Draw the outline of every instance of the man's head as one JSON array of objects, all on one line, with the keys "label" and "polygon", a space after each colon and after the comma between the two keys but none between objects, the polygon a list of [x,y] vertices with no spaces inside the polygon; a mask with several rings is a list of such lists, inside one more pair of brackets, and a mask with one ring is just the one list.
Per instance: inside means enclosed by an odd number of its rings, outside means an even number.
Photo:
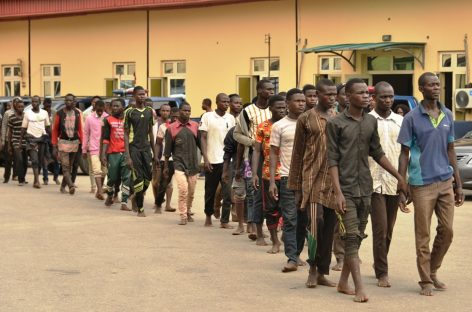
[{"label": "man's head", "polygon": [[312,108],[315,107],[318,101],[318,97],[315,86],[311,84],[308,84],[304,86],[302,90],[306,100],[306,108],[307,110]]},{"label": "man's head", "polygon": [[39,108],[40,102],[40,97],[36,95],[32,97],[31,102],[32,108],[33,110],[37,110]]},{"label": "man's head", "polygon": [[4,113],[12,108],[12,102],[10,101],[8,102],[5,103],[3,114]]},{"label": "man's head", "polygon": [[170,115],[171,109],[169,104],[165,103],[166,104],[162,104],[160,108],[160,115],[162,119],[162,120],[166,121],[165,120],[169,119]]},{"label": "man's head", "polygon": [[171,123],[175,122],[179,117],[180,113],[180,109],[177,107],[172,107],[170,115],[170,119]]},{"label": "man's head", "polygon": [[135,100],[137,105],[144,105],[144,104],[146,97],[146,93],[145,89],[141,86],[135,86],[133,90],[133,96]]},{"label": "man's head", "polygon": [[285,117],[287,110],[287,105],[285,101],[285,98],[279,95],[274,95],[269,98],[268,104],[269,102],[269,109],[272,115],[272,117],[273,121],[277,121]]},{"label": "man's head", "polygon": [[290,113],[294,114],[298,116],[299,115],[305,111],[306,103],[305,97],[300,89],[295,88],[288,90],[286,97],[286,101],[289,114]]},{"label": "man's head", "polygon": [[101,116],[105,110],[105,102],[101,100],[97,100],[99,101],[96,101],[95,106],[95,111],[98,116]]},{"label": "man's head", "polygon": [[267,100],[267,99],[275,94],[275,89],[273,84],[270,80],[264,79],[263,79],[258,82],[256,87],[257,89],[257,94],[258,98],[261,98]]},{"label": "man's head", "polygon": [[152,109],[153,105],[153,100],[150,98],[146,98],[144,102],[144,105],[148,107],[151,107]]},{"label": "man's head", "polygon": [[349,102],[349,104],[356,108],[360,109],[364,109],[368,107],[370,103],[370,97],[367,84],[363,80],[359,78],[352,78],[347,82],[345,87],[346,97]]},{"label": "man's head", "polygon": [[115,117],[116,117],[120,116],[123,112],[125,104],[125,102],[124,100],[120,98],[116,98],[111,101],[111,114]]},{"label": "man's head", "polygon": [[392,107],[394,100],[394,90],[392,86],[387,82],[383,81],[376,83],[374,90],[373,98],[375,102],[375,107],[376,111],[385,112],[390,111]]},{"label": "man's head", "polygon": [[210,111],[211,109],[212,102],[211,99],[207,98],[205,98],[204,100],[203,98],[202,105],[202,109],[206,111]]},{"label": "man's head", "polygon": [[75,96],[73,94],[69,93],[65,96],[65,98],[64,103],[65,101],[65,107],[70,110],[71,108],[72,110],[75,106]]},{"label": "man's head", "polygon": [[51,98],[44,98],[43,103],[43,109],[47,111],[48,112],[50,112],[52,104],[52,102]]},{"label": "man's head", "polygon": [[418,80],[419,90],[423,95],[424,100],[434,100],[438,101],[440,97],[440,90],[441,86],[439,78],[433,73],[431,72],[425,72],[420,76]]},{"label": "man's head", "polygon": [[230,102],[229,104],[230,108],[230,112],[237,115],[241,112],[242,108],[242,101],[241,97],[237,94],[231,94],[230,96],[229,94]]},{"label": "man's head", "polygon": [[336,102],[337,90],[336,86],[335,85],[332,81],[333,80],[325,79],[323,78],[318,81],[316,85],[316,91],[318,99],[318,105],[322,107],[325,111],[334,107]]},{"label": "man's head", "polygon": [[15,111],[19,114],[22,114],[24,110],[24,103],[22,99],[18,99],[20,100],[17,100],[14,107]]},{"label": "man's head", "polygon": [[128,101],[128,105],[129,107],[133,107],[133,109],[136,105],[136,100],[134,98],[130,98]]},{"label": "man's head", "polygon": [[347,107],[348,103],[345,91],[345,84],[338,84],[337,87],[337,95],[336,99],[339,105],[338,111],[339,110],[341,113]]},{"label": "man's head", "polygon": [[190,104],[184,101],[180,106],[179,108],[180,110],[179,116],[179,120],[184,123],[187,122],[190,118],[191,111],[191,107]]},{"label": "man's head", "polygon": [[97,96],[94,96],[91,100],[91,105],[93,108],[94,111],[95,109],[95,105],[98,100],[102,100],[102,98],[101,97],[96,95]]},{"label": "man's head", "polygon": [[224,93],[221,93],[216,96],[216,103],[217,109],[221,111],[226,112],[229,106],[230,99],[229,99],[228,95]]}]

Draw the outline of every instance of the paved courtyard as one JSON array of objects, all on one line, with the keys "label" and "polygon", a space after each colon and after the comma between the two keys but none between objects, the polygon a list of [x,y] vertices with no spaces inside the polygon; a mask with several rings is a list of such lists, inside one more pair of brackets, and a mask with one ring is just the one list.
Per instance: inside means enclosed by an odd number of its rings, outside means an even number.
[{"label": "paved courtyard", "polygon": [[[399,214],[390,253],[390,274],[393,287],[389,289],[378,289],[373,273],[371,236],[362,244],[361,255],[363,262],[361,269],[370,299],[367,304],[354,304],[351,297],[339,294],[332,288],[307,289],[304,285],[307,274],[306,266],[294,273],[284,274],[279,271],[286,260],[283,253],[276,255],[266,254],[267,247],[258,247],[245,236],[232,236],[230,231],[215,227],[208,229],[203,227],[203,180],[198,180],[194,209],[196,223],[178,227],[178,215],[173,213],[152,214],[152,196],[150,191],[145,201],[148,218],[136,218],[134,214],[120,211],[118,205],[108,209],[89,194],[89,177],[79,176],[76,196],[62,195],[56,185],[47,186],[38,191],[29,184],[22,188],[13,183],[0,184],[0,311],[261,311],[390,311],[471,311],[472,249],[469,244],[472,219],[472,198],[456,210],[454,242],[446,257],[439,275],[448,285],[449,289],[443,292],[435,291],[435,297],[427,298],[418,295],[418,275],[416,269],[412,215]],[[331,272],[330,278],[337,281],[339,272]],[[174,193],[173,207],[177,206]]]}]

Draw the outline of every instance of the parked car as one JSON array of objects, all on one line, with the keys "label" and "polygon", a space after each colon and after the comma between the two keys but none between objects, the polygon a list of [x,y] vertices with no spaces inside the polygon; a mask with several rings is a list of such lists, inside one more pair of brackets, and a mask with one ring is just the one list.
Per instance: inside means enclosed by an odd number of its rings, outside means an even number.
[{"label": "parked car", "polygon": [[413,96],[409,96],[395,95],[394,98],[394,102],[391,109],[395,111],[396,106],[400,105],[398,104],[403,104],[409,107],[410,109],[411,110],[415,108],[419,104],[418,100],[414,97]]},{"label": "parked car", "polygon": [[461,138],[455,141],[455,148],[457,160],[457,164],[461,178],[463,188],[466,189],[472,190],[472,131],[470,131]]}]

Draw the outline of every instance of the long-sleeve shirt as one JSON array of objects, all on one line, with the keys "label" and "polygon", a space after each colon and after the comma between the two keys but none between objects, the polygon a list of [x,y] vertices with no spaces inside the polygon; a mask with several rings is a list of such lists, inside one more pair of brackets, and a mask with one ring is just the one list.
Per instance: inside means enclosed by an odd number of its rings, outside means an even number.
[{"label": "long-sleeve shirt", "polygon": [[70,152],[76,152],[80,142],[83,142],[83,135],[82,114],[80,110],[74,108],[70,111],[66,111],[64,108],[55,113],[51,138],[52,145],[57,145],[59,150],[59,151]]},{"label": "long-sleeve shirt", "polygon": [[14,114],[14,110],[12,107],[11,109],[5,112],[3,117],[3,121],[1,127],[1,139],[2,145],[5,145],[8,135],[8,121],[10,116]]},{"label": "long-sleeve shirt", "polygon": [[288,182],[288,188],[302,192],[302,201],[301,206],[304,207],[312,203],[318,203],[326,207],[335,209],[335,195],[328,169],[327,142],[326,127],[328,120],[316,111],[314,109],[310,109],[299,117],[297,121],[290,172]]},{"label": "long-sleeve shirt", "polygon": [[82,145],[82,153],[90,153],[90,155],[100,155],[100,144],[101,134],[103,123],[103,119],[109,115],[105,112],[103,112],[100,117],[96,112],[92,112],[87,118],[85,122],[84,131],[84,139]]}]

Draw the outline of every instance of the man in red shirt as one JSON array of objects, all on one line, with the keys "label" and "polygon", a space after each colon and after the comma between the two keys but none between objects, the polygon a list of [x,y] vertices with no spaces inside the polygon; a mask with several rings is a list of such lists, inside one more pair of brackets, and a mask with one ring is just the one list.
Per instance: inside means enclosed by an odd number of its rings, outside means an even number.
[{"label": "man in red shirt", "polygon": [[122,184],[121,189],[121,210],[127,211],[131,211],[127,204],[130,193],[130,170],[127,165],[125,157],[124,126],[124,99],[114,99],[111,103],[111,115],[103,119],[102,138],[102,146],[101,159],[102,165],[108,167],[107,184],[107,197],[105,203],[106,206],[111,206],[114,202],[113,198],[115,185],[121,180]]}]

